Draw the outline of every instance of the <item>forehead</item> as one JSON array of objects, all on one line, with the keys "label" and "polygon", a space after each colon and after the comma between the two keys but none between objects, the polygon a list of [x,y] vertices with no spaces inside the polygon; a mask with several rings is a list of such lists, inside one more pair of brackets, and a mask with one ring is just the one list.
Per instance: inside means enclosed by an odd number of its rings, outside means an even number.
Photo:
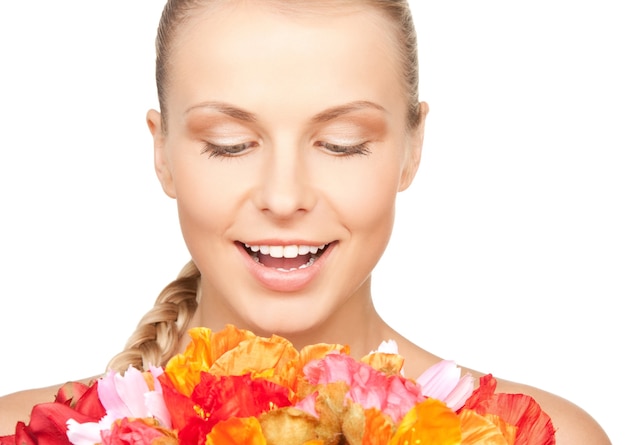
[{"label": "forehead", "polygon": [[219,5],[198,11],[192,19],[182,24],[173,43],[168,66],[168,87],[175,101],[186,103],[205,100],[219,100],[236,103],[250,108],[271,101],[283,103],[304,99],[308,101],[313,112],[331,97],[339,103],[360,100],[383,102],[403,97],[402,78],[394,27],[383,14],[370,7],[308,9],[295,12],[292,5],[288,10],[276,8],[263,2],[223,2]]}]

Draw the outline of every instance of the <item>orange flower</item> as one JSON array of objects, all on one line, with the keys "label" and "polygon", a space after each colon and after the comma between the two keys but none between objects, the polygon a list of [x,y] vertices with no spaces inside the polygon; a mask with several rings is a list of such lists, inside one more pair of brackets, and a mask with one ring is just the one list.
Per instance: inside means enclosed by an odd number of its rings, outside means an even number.
[{"label": "orange flower", "polygon": [[247,418],[232,418],[218,423],[206,437],[205,445],[266,445],[266,441],[263,435],[259,421],[253,417]]},{"label": "orange flower", "polygon": [[398,354],[394,354],[378,352],[374,352],[362,358],[361,362],[367,364],[373,368],[388,375],[401,375],[404,364],[404,358]]},{"label": "orange flower", "polygon": [[236,328],[229,324],[224,330],[213,334],[209,328],[194,328],[189,331],[191,341],[184,353],[174,357],[166,364],[165,371],[177,390],[188,397],[200,380],[200,372],[208,372],[217,376],[250,374],[255,378],[263,378],[293,389],[295,385],[299,366],[299,356],[298,352],[289,341],[279,336],[273,336],[269,338],[259,337],[249,331]]},{"label": "orange flower", "polygon": [[[493,445],[513,445],[516,431],[516,428],[505,423],[496,416],[482,416],[472,410],[462,410],[460,414],[462,440],[461,445],[482,445],[486,444]],[[501,428],[505,429],[503,433]]]},{"label": "orange flower", "polygon": [[428,399],[423,402],[417,404],[407,413],[398,426],[397,430],[388,444],[392,445],[411,444],[418,443],[422,445],[457,445],[461,444],[461,429],[459,417],[441,401],[434,399]]},{"label": "orange flower", "polygon": [[384,445],[388,444],[392,436],[394,426],[390,418],[377,409],[373,408],[365,410],[365,424],[362,445]]},{"label": "orange flower", "polygon": [[207,328],[194,328],[189,331],[191,340],[184,353],[176,356],[169,360],[165,368],[165,372],[168,376],[177,390],[184,395],[189,396],[199,381],[201,371],[208,371],[218,358],[241,343],[245,339],[256,338],[252,332],[235,328],[229,324],[224,330],[214,334]]},{"label": "orange flower", "polygon": [[303,373],[303,369],[306,364],[314,360],[322,359],[330,353],[336,353],[345,355],[349,355],[350,351],[350,347],[338,344],[334,344],[318,343],[319,344],[308,345],[302,348],[299,355],[299,359],[297,364],[295,364],[295,371],[300,377]]},{"label": "orange flower", "polygon": [[208,371],[212,374],[219,376],[251,374],[253,378],[263,378],[289,388],[293,388],[296,377],[294,370],[294,365],[298,360],[299,353],[290,342],[282,337],[274,335],[270,338],[258,337],[244,339],[217,358]]}]

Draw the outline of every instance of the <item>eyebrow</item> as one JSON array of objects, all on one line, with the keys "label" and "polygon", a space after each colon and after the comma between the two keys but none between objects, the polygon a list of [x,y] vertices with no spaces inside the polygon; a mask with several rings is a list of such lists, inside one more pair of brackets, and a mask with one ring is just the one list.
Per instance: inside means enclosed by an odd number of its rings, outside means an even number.
[{"label": "eyebrow", "polygon": [[[317,114],[312,118],[312,122],[317,123],[327,122],[334,119],[349,113],[365,109],[373,109],[385,112],[385,108],[378,104],[368,101],[355,101],[349,103],[329,108]],[[185,111],[185,115],[196,109],[203,109],[207,108],[219,112],[236,119],[247,122],[256,122],[257,118],[255,114],[234,106],[227,103],[216,101],[207,101],[192,106]]]},{"label": "eyebrow", "polygon": [[207,108],[219,112],[236,119],[247,122],[255,122],[257,119],[254,114],[237,107],[231,105],[227,103],[215,101],[208,101],[192,106],[185,111],[185,115],[196,109],[202,109]]},{"label": "eyebrow", "polygon": [[385,108],[378,104],[368,101],[355,101],[349,103],[327,109],[315,115],[312,120],[315,123],[320,123],[327,122],[343,115],[356,111],[367,109],[374,109],[385,112]]}]

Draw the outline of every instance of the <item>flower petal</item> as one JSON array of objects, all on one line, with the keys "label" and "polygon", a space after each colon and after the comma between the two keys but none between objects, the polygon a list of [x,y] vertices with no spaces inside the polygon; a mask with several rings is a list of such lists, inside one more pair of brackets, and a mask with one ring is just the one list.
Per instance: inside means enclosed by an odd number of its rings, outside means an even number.
[{"label": "flower petal", "polygon": [[259,421],[255,418],[232,418],[221,422],[216,425],[206,438],[206,445],[266,445],[266,441],[263,435]]},{"label": "flower petal", "polygon": [[73,419],[69,419],[67,422],[67,437],[73,445],[92,445],[100,443],[101,439],[101,428],[99,423],[95,422],[88,422],[80,423]]},{"label": "flower petal", "polygon": [[145,394],[150,391],[142,372],[133,367],[129,367],[127,371],[122,375],[118,373],[114,376],[115,388],[120,397],[127,409],[125,416],[139,418],[150,416],[145,403]]},{"label": "flower petal", "polygon": [[499,416],[507,423],[518,428],[516,443],[540,443],[546,445],[551,445],[555,443],[555,429],[549,416],[544,412],[536,401],[530,396],[522,394],[495,393],[496,381],[490,374],[480,378],[480,386],[474,392],[466,404],[466,408],[473,409],[481,415],[492,414]]},{"label": "flower petal", "polygon": [[384,415],[380,410],[374,409],[367,409],[365,412],[365,424],[362,445],[387,445],[389,442],[393,434],[394,425],[389,416]]},{"label": "flower petal", "polygon": [[461,369],[453,361],[447,360],[443,360],[429,368],[417,379],[417,383],[421,385],[423,394],[428,397],[434,398],[445,402],[449,407],[455,411],[461,408],[467,400],[472,394],[474,383],[474,379],[469,373],[461,378]]},{"label": "flower petal", "polygon": [[98,395],[100,400],[106,409],[108,414],[112,415],[116,418],[121,418],[131,414],[129,410],[117,390],[116,379],[115,380],[116,372],[111,370],[98,381]]},{"label": "flower petal", "polygon": [[391,440],[390,445],[414,444],[418,443],[422,445],[459,445],[461,442],[461,432],[460,421],[457,415],[442,402],[432,398],[418,404],[406,414],[398,426],[397,430]]},{"label": "flower petal", "polygon": [[513,428],[513,437],[505,437],[499,427],[491,421],[488,417],[482,416],[472,410],[462,410],[460,414],[462,440],[461,445],[513,445],[515,434],[515,428]]}]

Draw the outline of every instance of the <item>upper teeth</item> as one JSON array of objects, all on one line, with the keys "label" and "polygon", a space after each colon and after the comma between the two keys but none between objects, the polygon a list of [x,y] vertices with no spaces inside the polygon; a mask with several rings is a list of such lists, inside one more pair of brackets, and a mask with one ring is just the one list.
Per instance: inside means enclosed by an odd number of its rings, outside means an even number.
[{"label": "upper teeth", "polygon": [[260,252],[261,254],[268,255],[275,258],[296,258],[298,255],[315,254],[327,245],[323,244],[318,246],[300,245],[292,245],[282,246],[278,245],[274,246],[266,245],[253,245],[245,244],[245,246],[253,252]]}]

